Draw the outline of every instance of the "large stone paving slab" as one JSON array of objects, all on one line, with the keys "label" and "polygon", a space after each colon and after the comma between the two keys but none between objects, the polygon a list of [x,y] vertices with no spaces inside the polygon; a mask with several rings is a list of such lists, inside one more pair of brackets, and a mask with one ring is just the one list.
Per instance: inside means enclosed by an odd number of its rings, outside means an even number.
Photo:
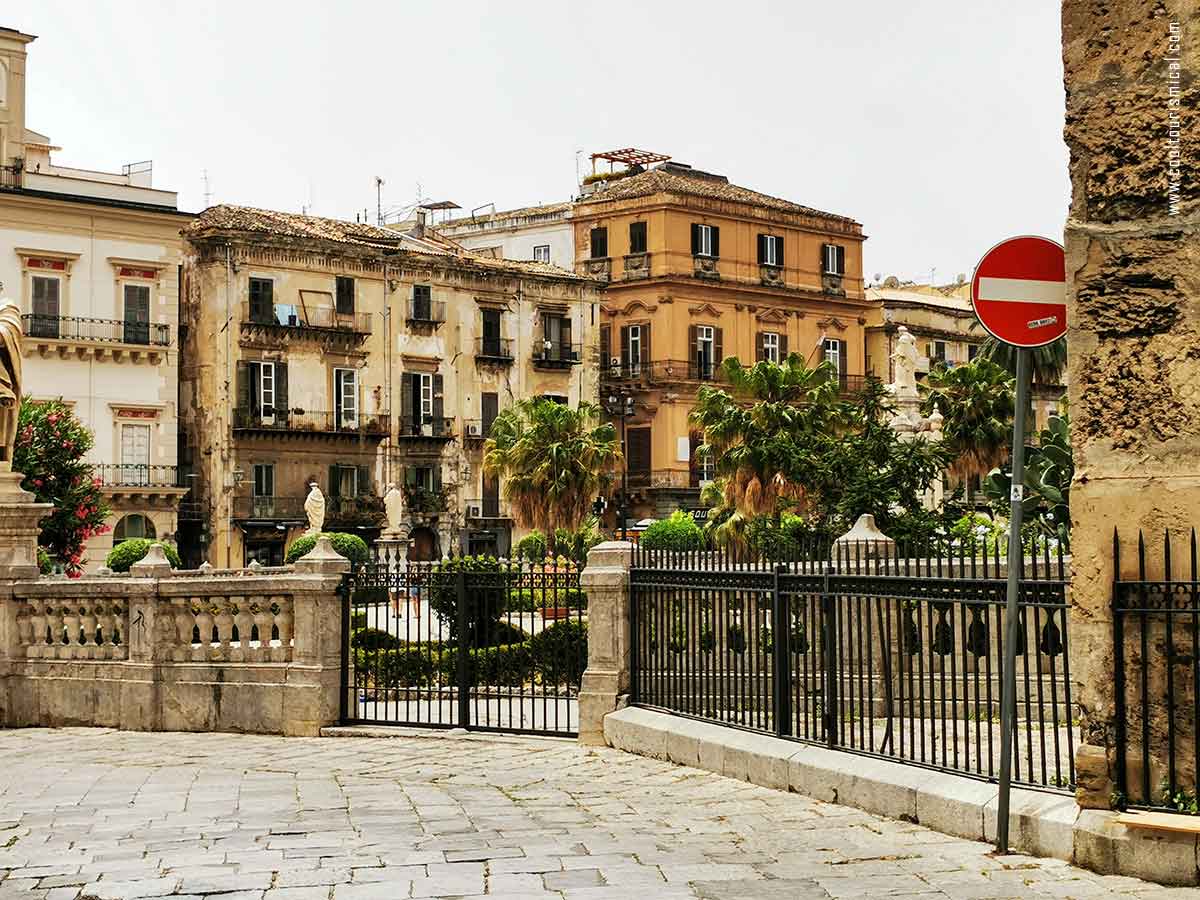
[{"label": "large stone paving slab", "polygon": [[432,733],[386,739],[354,738],[296,739],[210,734],[153,734],[84,729],[0,731],[0,900],[54,900],[209,897],[224,900],[389,900],[413,897],[503,897],[512,900],[624,900],[818,900],[884,897],[957,898],[1198,898],[1200,889],[1162,889],[1130,878],[1102,877],[1053,860],[991,856],[987,845],[946,837],[927,829],[653,760],[559,740]]}]

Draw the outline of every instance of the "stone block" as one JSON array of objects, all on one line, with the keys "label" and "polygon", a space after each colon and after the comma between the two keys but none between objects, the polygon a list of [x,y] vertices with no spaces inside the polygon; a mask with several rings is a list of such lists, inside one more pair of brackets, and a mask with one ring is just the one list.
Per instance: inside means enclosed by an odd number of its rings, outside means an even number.
[{"label": "stone block", "polygon": [[943,833],[980,841],[984,840],[984,807],[995,799],[999,790],[996,785],[960,776],[946,775],[929,780],[916,791],[916,818],[919,824]]},{"label": "stone block", "polygon": [[916,816],[916,792],[936,775],[930,771],[877,759],[814,747],[810,747],[792,757],[789,763],[789,783],[792,790],[828,802],[851,806],[881,815],[913,821]]},{"label": "stone block", "polygon": [[1105,874],[1127,875],[1172,885],[1194,885],[1198,883],[1197,853],[1197,839],[1195,835],[1134,829],[1116,823],[1117,813],[1083,809],[1076,820],[1073,835],[1073,860],[1075,864]]},{"label": "stone block", "polygon": [[1076,790],[1075,795],[1076,802],[1081,808],[1108,810],[1111,804],[1111,797],[1114,787],[1109,771],[1107,755],[1105,748],[1093,745],[1085,744],[1078,747],[1075,757]]},{"label": "stone block", "polygon": [[[1009,816],[1009,844],[1011,849],[1032,855],[1057,858],[1069,861],[1073,858],[1074,825],[1079,813],[1074,797],[1014,788],[1010,793]],[[998,802],[998,795],[984,806],[984,841],[993,843],[996,837]]]},{"label": "stone block", "polygon": [[667,759],[666,746],[666,736],[668,731],[660,721],[665,716],[632,706],[604,717],[604,733],[606,741],[612,747],[656,759]]}]

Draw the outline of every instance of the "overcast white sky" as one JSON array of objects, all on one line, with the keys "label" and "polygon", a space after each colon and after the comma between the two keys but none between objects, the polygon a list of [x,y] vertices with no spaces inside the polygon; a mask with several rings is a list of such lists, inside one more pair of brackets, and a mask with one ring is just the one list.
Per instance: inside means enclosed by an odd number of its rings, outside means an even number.
[{"label": "overcast white sky", "polygon": [[44,1],[5,5],[0,24],[37,34],[28,65],[29,124],[65,148],[56,158],[64,164],[117,169],[124,162],[153,158],[156,186],[179,190],[182,209],[204,207],[203,171],[208,170],[213,200],[346,217],[375,204],[374,176],[385,178],[384,206],[408,204],[417,196],[453,200],[466,209],[493,201],[500,208],[568,198],[575,182],[576,151],[591,152],[628,145],[663,152],[752,188],[857,219],[864,224],[866,271],[941,282],[971,270],[981,253],[1002,237],[1029,232],[1060,239],[1068,202],[1059,16],[1057,0],[924,0],[821,3],[780,0],[602,3],[467,0],[411,2],[94,2]]}]

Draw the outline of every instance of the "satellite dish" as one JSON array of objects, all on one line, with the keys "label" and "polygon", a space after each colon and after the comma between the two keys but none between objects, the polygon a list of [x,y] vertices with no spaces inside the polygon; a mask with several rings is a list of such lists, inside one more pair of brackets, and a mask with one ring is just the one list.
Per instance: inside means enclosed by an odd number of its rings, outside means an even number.
[{"label": "satellite dish", "polygon": [[878,272],[876,272],[873,277],[874,281],[878,282],[882,279],[882,274]]}]

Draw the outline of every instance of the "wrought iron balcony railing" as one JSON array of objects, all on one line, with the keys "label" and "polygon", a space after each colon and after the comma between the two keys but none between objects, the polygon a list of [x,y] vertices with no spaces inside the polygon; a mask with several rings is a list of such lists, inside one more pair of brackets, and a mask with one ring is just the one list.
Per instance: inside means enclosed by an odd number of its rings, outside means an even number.
[{"label": "wrought iron balcony railing", "polygon": [[352,497],[339,496],[326,494],[326,521],[344,524],[375,525],[383,521],[385,515],[383,499],[371,493],[369,486],[367,491]]},{"label": "wrought iron balcony railing", "polygon": [[245,520],[296,521],[305,519],[304,504],[305,497],[297,496],[271,497],[251,496],[234,496],[233,501],[233,519]]},{"label": "wrought iron balcony railing", "polygon": [[246,301],[243,305],[243,325],[251,327],[255,326],[284,329],[300,329],[321,332],[347,333],[364,336],[371,334],[371,314],[367,312],[340,313],[332,306],[309,306],[276,303],[271,306],[259,307]]},{"label": "wrought iron balcony railing", "polygon": [[[694,360],[663,360],[639,361],[606,365],[601,372],[601,378],[604,383],[639,382],[647,384],[670,383],[686,380],[690,381],[723,383],[727,381],[722,365],[698,358]],[[859,375],[845,375],[835,377],[839,384],[839,393],[846,395],[856,395],[864,389],[869,376]]]},{"label": "wrought iron balcony railing", "polygon": [[492,423],[479,419],[469,419],[463,421],[463,437],[468,441],[483,441],[489,437]]},{"label": "wrought iron balcony railing", "polygon": [[533,356],[534,365],[547,368],[565,368],[581,363],[582,345],[578,343],[571,343],[547,341],[534,345]]},{"label": "wrought iron balcony railing", "polygon": [[277,409],[270,407],[251,409],[239,407],[234,410],[234,430],[250,430],[295,433],[312,433],[379,438],[387,437],[390,426],[390,416],[381,414],[352,413],[329,411],[316,411],[297,409]]},{"label": "wrought iron balcony railing", "polygon": [[478,337],[476,341],[475,356],[486,361],[511,363],[513,359],[513,342],[511,338],[489,337]]},{"label": "wrought iron balcony railing", "polygon": [[454,436],[453,419],[448,417],[434,417],[430,416],[414,417],[401,417],[399,424],[399,437],[404,438],[432,438],[449,439]]},{"label": "wrought iron balcony railing", "polygon": [[0,189],[11,190],[20,190],[23,186],[23,166],[19,165],[11,165],[7,166],[0,166]]},{"label": "wrought iron balcony railing", "polygon": [[94,477],[99,478],[102,486],[121,487],[185,487],[189,485],[180,483],[178,467],[174,465],[112,464],[100,464],[93,466]]},{"label": "wrought iron balcony railing", "polygon": [[425,299],[409,299],[407,306],[407,322],[418,324],[439,324],[445,322],[446,312],[446,305],[444,301],[436,301]]},{"label": "wrought iron balcony railing", "polygon": [[21,316],[23,332],[28,337],[50,339],[129,344],[161,347],[170,346],[171,328],[168,324],[67,316],[55,316],[36,314],[25,314]]}]

